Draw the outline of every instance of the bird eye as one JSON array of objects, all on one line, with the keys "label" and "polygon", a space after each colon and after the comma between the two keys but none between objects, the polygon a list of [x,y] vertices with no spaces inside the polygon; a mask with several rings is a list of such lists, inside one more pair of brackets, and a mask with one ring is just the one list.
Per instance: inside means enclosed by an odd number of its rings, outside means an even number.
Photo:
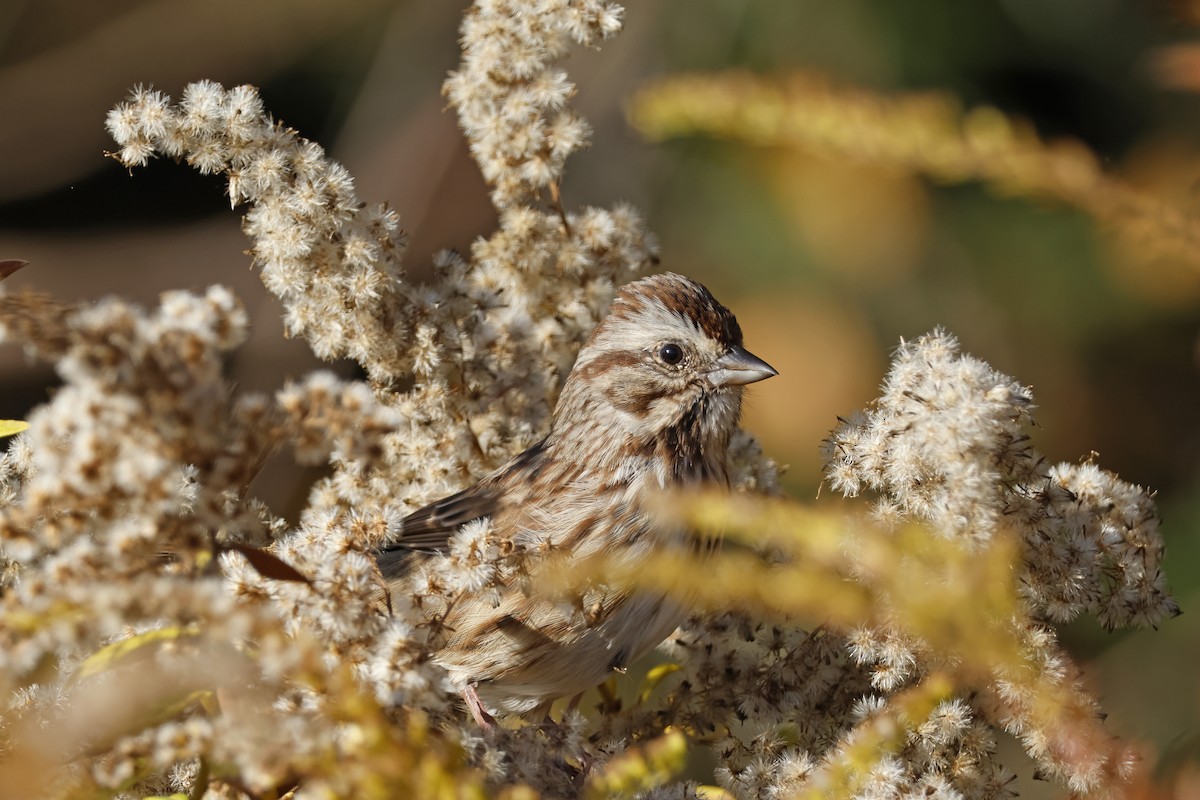
[{"label": "bird eye", "polygon": [[673,343],[669,343],[661,346],[658,353],[659,358],[665,363],[669,365],[677,365],[683,360],[683,349],[678,345]]}]

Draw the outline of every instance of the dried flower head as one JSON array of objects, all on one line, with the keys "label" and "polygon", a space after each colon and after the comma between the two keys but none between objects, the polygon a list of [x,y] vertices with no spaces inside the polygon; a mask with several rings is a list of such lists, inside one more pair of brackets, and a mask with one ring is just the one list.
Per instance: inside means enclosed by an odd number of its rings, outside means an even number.
[{"label": "dried flower head", "polygon": [[891,523],[920,519],[944,535],[986,543],[1002,528],[1018,533],[1024,548],[1021,588],[1034,613],[1055,622],[1069,621],[1084,611],[1094,615],[1108,628],[1127,624],[1153,625],[1179,612],[1176,602],[1167,594],[1161,564],[1163,550],[1156,509],[1149,492],[1089,463],[1049,465],[1033,447],[1025,430],[1030,423],[1033,398],[1029,390],[979,360],[960,354],[956,339],[941,330],[900,345],[879,399],[867,410],[839,426],[825,443],[828,478],[835,489],[850,497],[870,490],[878,519]]}]

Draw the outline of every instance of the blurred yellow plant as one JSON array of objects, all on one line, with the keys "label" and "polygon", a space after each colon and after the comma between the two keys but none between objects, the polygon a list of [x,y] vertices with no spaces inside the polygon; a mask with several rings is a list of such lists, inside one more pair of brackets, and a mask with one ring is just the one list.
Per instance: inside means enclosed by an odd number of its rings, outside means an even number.
[{"label": "blurred yellow plant", "polygon": [[1200,268],[1200,243],[1189,215],[1160,198],[1143,193],[1102,170],[1097,155],[1075,140],[1043,141],[1030,124],[987,106],[964,110],[958,100],[947,93],[927,92],[891,96],[859,88],[843,87],[815,74],[793,74],[784,78],[763,78],[744,73],[677,75],[650,84],[634,95],[629,107],[629,120],[643,135],[656,140],[685,135],[713,135],[758,145],[792,147],[825,157],[919,173],[941,182],[983,181],[997,193],[1059,202],[1082,210],[1113,230],[1162,256],[1182,259]]},{"label": "blurred yellow plant", "polygon": [[15,435],[29,428],[29,423],[21,420],[0,420],[0,438],[2,438]]},{"label": "blurred yellow plant", "polygon": [[[961,661],[960,672],[976,678],[988,676],[996,665],[1016,666],[1023,661],[1019,638],[1008,634],[1021,611],[1012,577],[1017,550],[1013,537],[999,536],[985,548],[972,547],[913,523],[891,532],[865,519],[850,518],[840,511],[814,509],[784,500],[739,496],[731,499],[718,494],[698,494],[663,503],[660,511],[668,524],[684,524],[702,536],[721,536],[756,549],[738,547],[711,559],[698,555],[693,561],[675,552],[660,552],[636,567],[637,581],[697,597],[708,607],[727,610],[730,605],[772,615],[796,616],[846,629],[863,625],[896,625]],[[761,548],[773,555],[769,561],[755,552]]]},{"label": "blurred yellow plant", "polygon": [[[193,797],[203,796],[207,788],[222,785],[222,793],[254,791],[256,796],[277,796],[303,784],[322,796],[366,798],[431,797],[479,800],[491,796],[520,800],[534,795],[519,785],[492,796],[485,790],[483,775],[468,764],[464,750],[436,729],[419,709],[397,717],[388,714],[363,688],[347,666],[324,663],[321,645],[309,636],[286,637],[260,629],[254,646],[234,645],[220,623],[155,628],[101,647],[76,669],[58,708],[0,716],[0,730],[7,732],[0,766],[0,797],[111,797],[114,776],[122,789],[136,793],[170,760],[187,760],[187,749],[199,741],[220,742],[229,748],[255,748],[263,766],[251,777],[231,760],[202,758],[194,762]],[[338,735],[283,758],[277,731],[287,724],[286,712],[272,707],[268,688],[256,674],[257,661],[274,662],[283,657],[302,688],[318,698],[328,720],[339,729]],[[82,768],[84,758],[107,753],[108,772]],[[73,620],[91,618],[93,609],[74,608]],[[41,619],[43,629],[62,613]]]},{"label": "blurred yellow plant", "polygon": [[565,593],[580,585],[581,571],[593,579],[631,582],[686,597],[712,612],[743,612],[749,619],[800,620],[850,634],[868,627],[898,638],[920,656],[921,666],[909,687],[891,695],[849,731],[805,785],[806,796],[857,796],[859,785],[915,731],[932,723],[929,716],[953,696],[982,695],[990,721],[1020,737],[1030,755],[1069,775],[1068,782],[1079,792],[1118,787],[1127,778],[1133,760],[1127,747],[1102,730],[1094,700],[1077,686],[1052,636],[1016,591],[1022,553],[1019,536],[1002,529],[985,544],[944,534],[913,522],[891,530],[865,517],[805,507],[785,500],[703,493],[664,498],[657,510],[665,525],[684,526],[702,540],[723,536],[727,545],[721,554],[657,552],[635,565],[601,557],[573,568],[549,567],[541,577]]},{"label": "blurred yellow plant", "polygon": [[664,784],[682,770],[686,758],[687,744],[685,735],[677,730],[669,730],[662,736],[633,747],[609,762],[604,768],[589,775],[583,794],[584,800],[602,800],[606,798],[632,798],[644,791]]},{"label": "blurred yellow plant", "polygon": [[883,756],[899,751],[906,739],[908,730],[919,726],[927,720],[939,704],[949,700],[953,690],[953,683],[942,674],[933,674],[912,688],[891,698],[886,708],[858,726],[855,732],[839,749],[836,755],[811,777],[809,785],[799,794],[800,800],[823,800],[830,797],[858,797],[863,791],[864,787]]}]

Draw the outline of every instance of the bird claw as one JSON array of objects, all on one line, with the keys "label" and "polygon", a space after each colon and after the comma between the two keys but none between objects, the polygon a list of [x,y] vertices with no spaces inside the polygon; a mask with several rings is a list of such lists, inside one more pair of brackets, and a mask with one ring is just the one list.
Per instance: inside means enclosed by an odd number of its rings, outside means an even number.
[{"label": "bird claw", "polygon": [[496,722],[495,718],[484,707],[473,684],[467,682],[462,691],[462,695],[467,706],[477,724],[486,732],[492,730]]}]

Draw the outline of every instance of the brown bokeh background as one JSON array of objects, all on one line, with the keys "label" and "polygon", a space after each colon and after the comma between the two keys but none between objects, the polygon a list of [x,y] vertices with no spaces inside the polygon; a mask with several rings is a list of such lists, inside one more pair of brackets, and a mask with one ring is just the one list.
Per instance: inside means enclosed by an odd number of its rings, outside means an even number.
[{"label": "brown bokeh background", "polygon": [[[788,469],[788,488],[801,501],[816,498],[820,479],[817,445],[832,425],[873,397],[895,343],[942,324],[958,335],[968,351],[1033,387],[1039,406],[1035,442],[1052,460],[1075,460],[1096,450],[1101,464],[1160,492],[1172,585],[1186,613],[1157,632],[1105,633],[1085,619],[1064,632],[1111,715],[1113,731],[1144,742],[1162,792],[1200,790],[1196,771],[1200,630],[1192,615],[1200,587],[1200,413],[1200,273],[1193,267],[1122,251],[1082,212],[991,193],[980,185],[940,186],[908,173],[698,138],[651,145],[624,122],[624,101],[647,78],[687,70],[816,71],[881,92],[936,88],[1028,118],[1045,137],[1070,136],[1093,148],[1111,172],[1192,212],[1200,200],[1200,72],[1189,43],[1200,40],[1200,15],[1185,2],[1117,0],[838,0],[657,0],[629,5],[624,33],[597,52],[576,52],[566,65],[581,89],[576,103],[596,128],[593,147],[570,162],[563,194],[568,207],[628,200],[643,210],[662,239],[663,267],[698,277],[739,314],[750,347],[782,372],[751,391],[746,423]],[[5,282],[9,291],[32,286],[83,302],[113,293],[151,304],[162,290],[228,283],[248,305],[255,333],[229,364],[230,377],[246,390],[270,391],[319,366],[303,342],[283,340],[278,304],[260,286],[220,181],[165,161],[130,174],[105,155],[104,114],[136,84],[151,84],[175,96],[186,82],[203,78],[258,85],[271,113],[322,144],[354,174],[363,200],[389,200],[412,237],[407,268],[419,280],[438,248],[466,249],[495,225],[485,190],[438,89],[457,59],[456,30],[465,2],[272,0],[12,1],[0,11],[0,258],[24,258],[31,265]],[[21,418],[53,388],[55,375],[8,346],[0,350],[0,418]],[[275,507],[294,512],[310,477],[278,460],[254,489]]]}]

